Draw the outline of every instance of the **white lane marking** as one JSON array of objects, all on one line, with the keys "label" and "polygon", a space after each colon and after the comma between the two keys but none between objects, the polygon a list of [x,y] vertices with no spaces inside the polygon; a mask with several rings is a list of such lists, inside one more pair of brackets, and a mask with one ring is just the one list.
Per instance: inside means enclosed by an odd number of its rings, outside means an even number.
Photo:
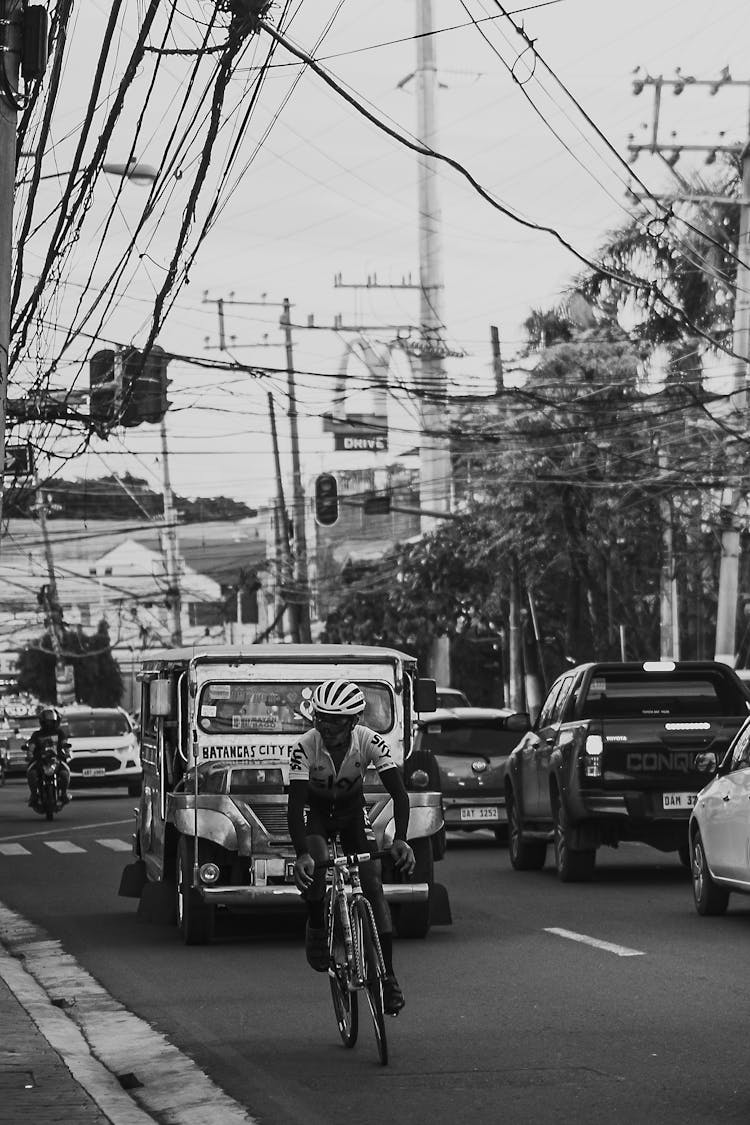
[{"label": "white lane marking", "polygon": [[0,842],[22,839],[36,838],[62,831],[67,832],[76,832],[105,827],[109,828],[123,824],[134,825],[135,821],[133,815],[125,820],[119,820],[112,822],[104,822],[92,824],[76,825],[64,825],[58,828],[42,832],[38,831],[30,833],[18,833],[10,835],[6,837],[0,837]]},{"label": "white lane marking", "polygon": [[645,955],[644,951],[636,950],[562,928],[554,927],[545,928],[545,932],[594,947],[614,954],[621,957],[628,957]]},{"label": "white lane marking", "polygon": [[12,844],[0,844],[0,854],[9,856],[14,855],[32,855],[29,851],[20,844],[10,843]]},{"label": "white lane marking", "polygon": [[111,850],[119,852],[132,852],[132,843],[116,838],[111,839],[96,839],[96,843]]},{"label": "white lane marking", "polygon": [[[112,996],[45,931],[0,902],[0,954],[4,945],[13,963],[23,973],[30,974],[46,993],[46,1009],[51,1009],[50,999],[58,998],[73,999],[71,1006],[60,1010],[65,1020],[79,1029],[92,1056],[104,1065],[111,1075],[133,1072],[143,1086],[130,1090],[128,1096],[142,1111],[140,1118],[131,1117],[126,1124],[144,1121],[151,1123],[169,1121],[171,1125],[204,1125],[208,1121],[229,1125],[258,1125],[257,1119],[216,1085],[195,1063],[146,1022],[133,1014]],[[77,1078],[115,1125],[126,1125],[124,1120],[102,1104],[99,1089],[87,1083],[77,1074]],[[8,983],[4,962],[0,957],[0,973]],[[56,1049],[64,1055],[62,1047],[56,1043]],[[22,963],[15,959],[23,953]]]},{"label": "white lane marking", "polygon": [[85,852],[85,849],[69,841],[61,840],[63,841],[44,841],[44,845],[52,850],[61,854],[68,854]]}]

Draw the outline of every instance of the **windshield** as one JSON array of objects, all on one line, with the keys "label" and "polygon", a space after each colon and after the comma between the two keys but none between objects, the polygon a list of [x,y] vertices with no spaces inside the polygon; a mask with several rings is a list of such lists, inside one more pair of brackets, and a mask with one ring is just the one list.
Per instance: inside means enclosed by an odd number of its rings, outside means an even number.
[{"label": "windshield", "polygon": [[[309,700],[316,685],[305,681],[259,682],[220,681],[206,684],[201,692],[198,713],[198,728],[208,733],[239,732],[302,733],[310,728],[311,722],[305,715],[303,707]],[[391,690],[384,684],[359,682],[367,703],[361,722],[379,733],[385,733],[393,727],[394,717]]]},{"label": "windshield", "polygon": [[469,723],[458,720],[425,724],[420,730],[419,749],[428,749],[436,754],[469,755],[501,753],[508,753],[517,740],[518,735],[503,729],[502,720],[486,720]]},{"label": "windshield", "polygon": [[131,731],[126,717],[117,713],[111,713],[102,715],[70,716],[63,716],[63,724],[69,736],[81,738],[108,737],[124,736]]}]

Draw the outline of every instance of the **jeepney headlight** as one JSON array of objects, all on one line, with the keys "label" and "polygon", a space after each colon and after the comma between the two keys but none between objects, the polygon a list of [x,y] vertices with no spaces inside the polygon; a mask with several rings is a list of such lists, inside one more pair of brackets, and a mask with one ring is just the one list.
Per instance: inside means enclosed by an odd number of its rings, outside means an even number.
[{"label": "jeepney headlight", "polygon": [[409,786],[415,788],[427,788],[429,784],[429,775],[425,770],[417,769],[409,777]]},{"label": "jeepney headlight", "polygon": [[220,870],[217,864],[213,862],[208,862],[201,865],[199,869],[199,875],[201,882],[207,885],[215,884],[219,880],[220,874]]},{"label": "jeepney headlight", "polygon": [[586,777],[602,777],[602,769],[603,738],[599,735],[588,735],[586,739],[584,754],[584,772]]}]

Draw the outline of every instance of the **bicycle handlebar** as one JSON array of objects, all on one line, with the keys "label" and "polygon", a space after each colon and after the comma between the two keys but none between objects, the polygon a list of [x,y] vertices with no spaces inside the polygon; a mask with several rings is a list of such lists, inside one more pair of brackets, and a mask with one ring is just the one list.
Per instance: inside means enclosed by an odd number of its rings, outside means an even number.
[{"label": "bicycle handlebar", "polygon": [[382,860],[390,855],[390,849],[385,849],[337,856],[324,861],[316,861],[315,865],[316,869],[331,869],[335,867],[342,867],[358,865],[363,862]]}]

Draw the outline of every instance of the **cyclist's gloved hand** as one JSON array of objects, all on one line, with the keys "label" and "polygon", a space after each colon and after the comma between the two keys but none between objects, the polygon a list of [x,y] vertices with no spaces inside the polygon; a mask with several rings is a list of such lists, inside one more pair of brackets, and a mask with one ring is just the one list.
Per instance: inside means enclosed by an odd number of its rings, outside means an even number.
[{"label": "cyclist's gloved hand", "polygon": [[396,839],[392,844],[390,850],[390,854],[393,860],[396,870],[408,876],[413,874],[415,867],[415,859],[413,851],[409,844],[405,841]]},{"label": "cyclist's gloved hand", "polygon": [[304,853],[296,858],[294,869],[294,880],[295,884],[300,891],[304,891],[309,888],[312,883],[315,867],[315,863],[312,857],[309,853]]}]

